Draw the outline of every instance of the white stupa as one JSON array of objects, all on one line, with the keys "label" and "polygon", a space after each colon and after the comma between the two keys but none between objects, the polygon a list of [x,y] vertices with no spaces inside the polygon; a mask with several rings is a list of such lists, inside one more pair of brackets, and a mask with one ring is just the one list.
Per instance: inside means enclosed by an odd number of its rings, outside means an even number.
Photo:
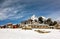
[{"label": "white stupa", "polygon": [[34,15],[30,18],[33,20],[38,20],[38,18]]}]

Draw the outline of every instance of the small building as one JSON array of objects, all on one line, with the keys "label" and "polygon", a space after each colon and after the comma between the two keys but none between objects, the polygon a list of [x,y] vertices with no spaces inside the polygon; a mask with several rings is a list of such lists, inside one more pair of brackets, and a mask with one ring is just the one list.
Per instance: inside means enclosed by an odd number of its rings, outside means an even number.
[{"label": "small building", "polygon": [[25,26],[27,24],[21,23],[19,24],[19,28],[21,28]]},{"label": "small building", "polygon": [[19,27],[18,24],[13,24],[12,28],[18,28]]},{"label": "small building", "polygon": [[25,26],[23,27],[22,28],[22,29],[27,30],[32,30],[32,27],[30,26]]},{"label": "small building", "polygon": [[12,23],[8,23],[7,26],[7,28],[12,28],[13,26],[13,24]]},{"label": "small building", "polygon": [[6,25],[1,25],[0,28],[6,28]]}]

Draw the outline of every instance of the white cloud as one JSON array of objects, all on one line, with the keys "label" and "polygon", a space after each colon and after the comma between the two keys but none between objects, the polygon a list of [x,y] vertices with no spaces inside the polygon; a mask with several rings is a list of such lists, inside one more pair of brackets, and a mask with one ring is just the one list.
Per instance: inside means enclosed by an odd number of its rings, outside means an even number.
[{"label": "white cloud", "polygon": [[[13,3],[17,2],[21,0],[5,0],[5,2],[1,4],[0,13],[0,20],[10,19],[10,20],[22,18],[23,17],[19,12],[19,16],[17,13],[19,11],[23,12],[20,10],[24,9],[22,8],[26,6],[24,5],[17,5],[17,7],[13,6],[10,7],[10,5],[15,4]],[[8,6],[8,7],[7,8],[7,6]]]},{"label": "white cloud", "polygon": [[[0,12],[0,20],[11,19],[11,20],[14,19],[18,19],[24,16],[18,15],[17,14],[18,10],[15,10],[11,8],[4,8],[6,9],[2,9]],[[10,14],[10,12],[11,12],[11,13]]]},{"label": "white cloud", "polygon": [[46,16],[55,20],[60,20],[60,11],[54,11],[56,12],[50,12],[52,13]]},{"label": "white cloud", "polygon": [[[49,9],[49,10],[52,9],[53,10],[54,8],[57,8],[58,6],[60,6],[60,1],[58,0],[58,1],[55,0],[55,1],[53,0],[50,1],[50,0],[45,0],[44,2],[43,0],[5,0],[2,4],[0,4],[0,6],[1,8],[0,8],[0,20],[5,20],[5,19],[19,19],[19,18],[22,18],[25,12],[25,11],[21,11],[24,10],[24,7],[27,5],[29,8],[31,4],[31,6],[37,4],[37,5],[44,5],[41,7],[40,6],[38,7],[39,9],[41,9],[42,11],[45,10],[46,8]],[[58,11],[57,12],[52,12],[50,15],[47,15],[47,17],[55,18],[59,20],[60,19],[60,15],[59,16],[60,12]],[[33,11],[35,12],[33,9],[31,10],[28,9],[27,11],[29,10],[29,11],[33,12]],[[39,10],[35,6],[36,10]],[[17,14],[19,10],[20,12],[19,14]],[[14,5],[14,4],[18,3],[17,5]],[[20,2],[23,4],[20,4]],[[45,3],[48,3],[45,5]],[[23,13],[22,16],[21,13]],[[51,8],[51,7],[53,7]],[[19,1],[20,1],[20,2]],[[18,3],[19,2],[19,3]],[[42,2],[42,3],[41,3]],[[58,4],[58,5],[57,4]],[[40,7],[40,8],[39,7]],[[57,10],[57,9],[56,10]],[[39,12],[39,11],[38,11]],[[29,14],[29,13],[28,13]]]}]

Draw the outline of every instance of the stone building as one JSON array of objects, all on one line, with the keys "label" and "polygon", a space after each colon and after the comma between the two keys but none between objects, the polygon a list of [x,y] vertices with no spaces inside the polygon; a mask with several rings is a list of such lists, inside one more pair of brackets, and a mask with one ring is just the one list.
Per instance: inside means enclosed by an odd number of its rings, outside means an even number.
[{"label": "stone building", "polygon": [[48,29],[49,26],[44,24],[28,24],[27,26],[32,28],[41,29]]},{"label": "stone building", "polygon": [[56,29],[60,29],[60,24],[56,24],[55,27]]},{"label": "stone building", "polygon": [[55,29],[55,26],[50,26],[47,28],[51,29]]},{"label": "stone building", "polygon": [[13,26],[13,24],[12,23],[8,23],[7,26],[7,28],[12,28]]}]

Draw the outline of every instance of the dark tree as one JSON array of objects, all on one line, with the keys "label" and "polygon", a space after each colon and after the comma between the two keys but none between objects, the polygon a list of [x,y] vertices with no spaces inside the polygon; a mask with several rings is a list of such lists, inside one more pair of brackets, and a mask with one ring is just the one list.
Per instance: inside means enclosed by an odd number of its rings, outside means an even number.
[{"label": "dark tree", "polygon": [[46,22],[47,22],[47,24],[51,26],[53,22],[52,22],[51,18],[48,18]]},{"label": "dark tree", "polygon": [[53,25],[56,25],[57,23],[57,21],[54,21]]},{"label": "dark tree", "polygon": [[46,21],[45,19],[44,24],[47,24],[47,20]]},{"label": "dark tree", "polygon": [[33,20],[36,22],[37,22],[37,20]]},{"label": "dark tree", "polygon": [[19,24],[16,24],[17,27],[19,27]]},{"label": "dark tree", "polygon": [[40,23],[43,23],[43,18],[41,17],[39,17],[38,20]]},{"label": "dark tree", "polygon": [[50,22],[49,26],[53,26],[53,22],[51,20],[51,24]]},{"label": "dark tree", "polygon": [[1,26],[4,28],[6,28],[6,25],[3,25],[5,26]]}]

